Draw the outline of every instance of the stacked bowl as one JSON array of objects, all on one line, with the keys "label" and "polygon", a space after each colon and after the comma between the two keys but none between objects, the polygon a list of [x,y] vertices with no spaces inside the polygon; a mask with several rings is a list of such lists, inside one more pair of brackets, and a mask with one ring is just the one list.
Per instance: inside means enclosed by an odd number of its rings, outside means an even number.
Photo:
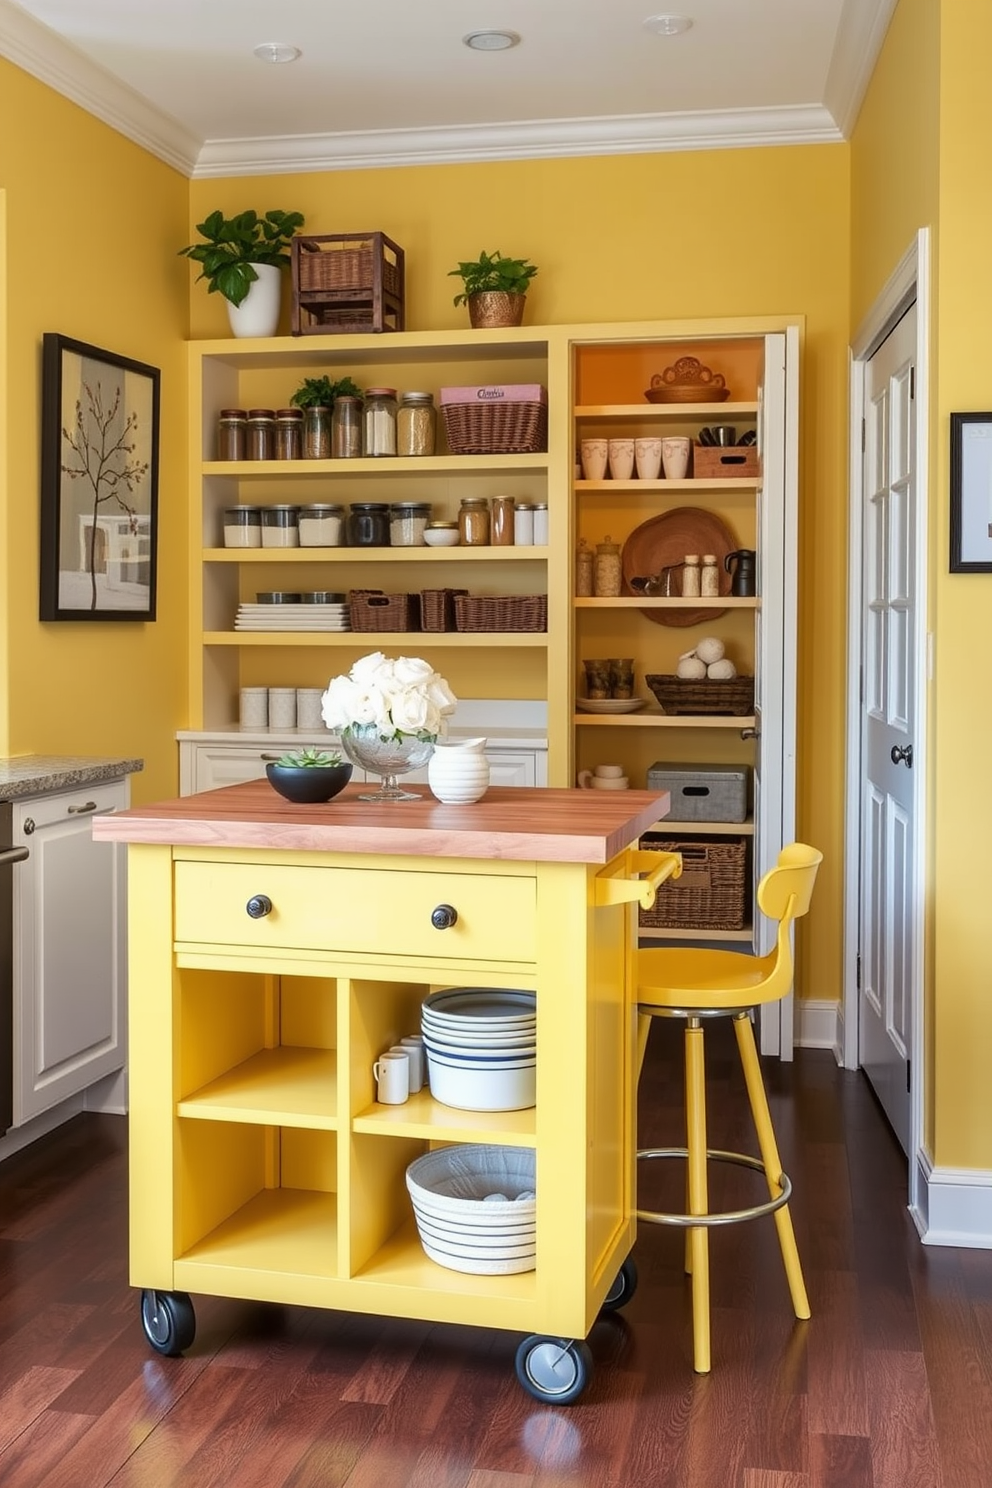
[{"label": "stacked bowl", "polygon": [[421,1024],[428,1064],[431,1094],[438,1102],[459,1109],[483,1111],[507,1111],[532,1107],[536,1099],[536,994],[521,990],[482,988],[452,988],[432,993],[422,1004]]},{"label": "stacked bowl", "polygon": [[535,1150],[476,1144],[463,1144],[426,1153],[407,1168],[406,1179],[423,1248],[429,1258],[448,1269],[482,1275],[511,1274],[535,1269],[536,1258]]}]

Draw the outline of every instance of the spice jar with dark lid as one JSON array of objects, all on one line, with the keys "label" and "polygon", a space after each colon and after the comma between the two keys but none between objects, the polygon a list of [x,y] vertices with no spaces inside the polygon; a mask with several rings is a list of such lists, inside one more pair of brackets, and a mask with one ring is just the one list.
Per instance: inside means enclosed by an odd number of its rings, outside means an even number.
[{"label": "spice jar with dark lid", "polygon": [[243,460],[246,456],[247,410],[238,408],[220,409],[217,430],[217,460]]},{"label": "spice jar with dark lid", "polygon": [[247,421],[247,437],[246,458],[252,460],[270,460],[274,459],[275,439],[275,416],[274,409],[249,409]]},{"label": "spice jar with dark lid", "polygon": [[285,408],[277,410],[275,424],[275,458],[279,460],[288,460],[302,458],[303,426],[303,411],[298,408]]},{"label": "spice jar with dark lid", "polygon": [[262,528],[262,547],[299,547],[299,508],[295,505],[280,503],[261,508]]}]

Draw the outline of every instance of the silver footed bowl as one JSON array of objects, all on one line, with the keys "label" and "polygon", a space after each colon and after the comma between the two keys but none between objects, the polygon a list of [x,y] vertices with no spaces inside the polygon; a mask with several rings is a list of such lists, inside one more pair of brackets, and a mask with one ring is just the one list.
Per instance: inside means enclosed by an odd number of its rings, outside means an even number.
[{"label": "silver footed bowl", "polygon": [[413,800],[422,798],[419,792],[403,790],[397,783],[396,777],[420,768],[427,763],[434,751],[434,738],[421,739],[415,735],[402,734],[398,737],[383,738],[377,725],[350,725],[340,732],[341,746],[345,754],[352,763],[370,773],[381,776],[381,783],[378,789],[360,793],[359,799],[370,801]]}]

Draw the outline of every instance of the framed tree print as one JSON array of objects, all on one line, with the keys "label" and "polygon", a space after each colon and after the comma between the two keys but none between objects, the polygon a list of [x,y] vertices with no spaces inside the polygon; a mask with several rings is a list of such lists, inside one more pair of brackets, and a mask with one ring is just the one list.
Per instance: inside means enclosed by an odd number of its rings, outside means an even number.
[{"label": "framed tree print", "polygon": [[951,413],[950,490],[950,573],[992,573],[992,413],[969,413]]},{"label": "framed tree print", "polygon": [[40,619],[68,621],[149,621],[155,619],[160,375],[159,369],[51,332],[43,336]]}]

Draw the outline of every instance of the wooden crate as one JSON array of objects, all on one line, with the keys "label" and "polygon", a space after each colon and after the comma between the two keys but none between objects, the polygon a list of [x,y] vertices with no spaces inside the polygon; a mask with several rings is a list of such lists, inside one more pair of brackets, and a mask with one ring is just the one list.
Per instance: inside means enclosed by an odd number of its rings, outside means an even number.
[{"label": "wooden crate", "polygon": [[290,246],[293,296],[291,328],[294,335],[313,333],[354,333],[404,330],[404,251],[382,232],[318,235],[295,235]]},{"label": "wooden crate", "polygon": [[696,443],[693,448],[693,477],[706,479],[747,478],[758,477],[760,470],[757,449],[753,446],[739,446],[723,447],[707,446]]}]

